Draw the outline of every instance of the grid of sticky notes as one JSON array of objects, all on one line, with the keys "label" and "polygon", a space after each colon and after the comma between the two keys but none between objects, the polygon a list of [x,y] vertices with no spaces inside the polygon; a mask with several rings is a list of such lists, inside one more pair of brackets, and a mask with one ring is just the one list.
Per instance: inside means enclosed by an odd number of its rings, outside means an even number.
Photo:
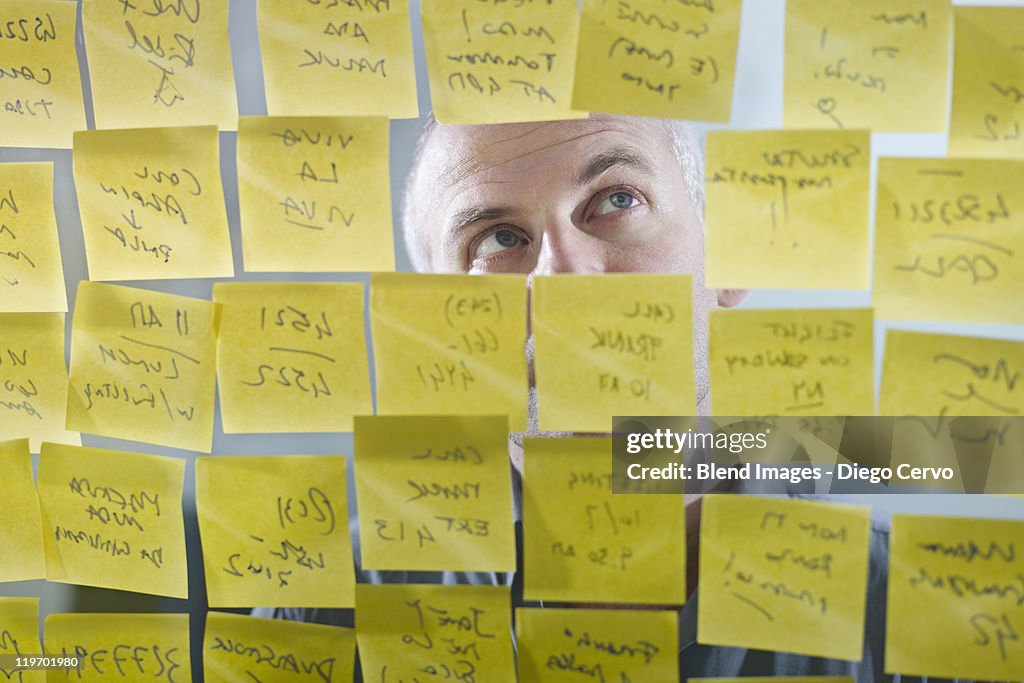
[{"label": "grid of sticky notes", "polygon": [[[932,415],[894,423],[890,441],[905,462],[952,465],[952,489],[997,491],[1024,475],[1024,436],[1004,418],[1024,414],[1024,341],[887,329],[878,411],[873,380],[875,321],[1024,324],[1024,108],[1024,7],[955,7],[947,0],[787,1],[781,130],[719,130],[707,136],[705,178],[706,281],[687,275],[484,277],[396,274],[389,121],[420,116],[412,37],[421,30],[433,115],[439,125],[541,122],[610,114],[728,123],[733,119],[742,0],[518,1],[422,0],[417,27],[407,0],[261,0],[253,6],[267,109],[238,106],[227,1],[5,0],[0,37],[0,146],[70,150],[69,156],[0,165],[0,584],[36,579],[186,600],[190,554],[200,554],[208,607],[339,609],[355,628],[209,612],[202,643],[190,643],[189,617],[178,614],[50,614],[39,642],[39,598],[0,597],[0,655],[34,653],[79,657],[48,680],[188,679],[199,648],[207,680],[352,680],[358,647],[366,680],[563,681],[579,676],[677,682],[680,637],[705,646],[741,647],[858,662],[863,654],[866,595],[871,527],[867,508],[737,496],[706,497],[700,529],[690,528],[681,497],[614,495],[607,437],[526,439],[522,482],[509,469],[509,433],[524,430],[606,432],[614,414],[693,414],[700,405],[718,415]],[[1020,522],[897,516],[892,525],[884,669],[905,675],[1019,680],[1024,670]],[[195,453],[214,453],[221,435],[338,433],[354,431],[354,454],[209,456],[197,459],[82,446],[81,433]],[[871,290],[873,308],[711,311],[704,287]],[[878,158],[875,132],[947,133],[949,158]],[[89,280],[66,286],[67,198],[76,200]],[[275,282],[218,282],[206,299],[154,290],[157,281],[231,279],[241,272],[285,274]],[[682,635],[676,610],[690,599],[687,537],[700,536],[697,632]],[[987,416],[991,440],[957,433],[956,416]],[[374,273],[366,282],[310,282],[298,273]],[[834,436],[816,421],[807,454],[828,457]],[[971,448],[990,463],[982,482],[957,462]],[[682,164],[689,153],[675,127],[665,137]],[[709,345],[708,370],[692,362],[702,344]],[[22,671],[17,681],[46,681],[45,672]],[[194,516],[203,548],[185,539]]]}]

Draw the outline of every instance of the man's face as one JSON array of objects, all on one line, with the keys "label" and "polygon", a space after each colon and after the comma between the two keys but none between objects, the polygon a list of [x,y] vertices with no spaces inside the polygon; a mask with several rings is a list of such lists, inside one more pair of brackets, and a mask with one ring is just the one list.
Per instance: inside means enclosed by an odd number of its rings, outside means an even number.
[{"label": "man's face", "polygon": [[700,224],[666,130],[659,121],[621,117],[600,117],[587,120],[493,126],[437,126],[424,153],[417,198],[425,209],[420,228],[432,272],[569,273],[632,272],[691,273],[703,283],[703,240]]}]

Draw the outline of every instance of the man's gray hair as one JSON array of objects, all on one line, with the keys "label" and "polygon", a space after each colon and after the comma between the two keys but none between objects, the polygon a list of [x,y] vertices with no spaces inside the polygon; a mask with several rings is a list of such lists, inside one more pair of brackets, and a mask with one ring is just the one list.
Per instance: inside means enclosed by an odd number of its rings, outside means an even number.
[{"label": "man's gray hair", "polygon": [[[415,191],[421,180],[424,153],[432,134],[439,125],[429,113],[417,142],[413,163],[404,186],[402,214],[402,227],[406,250],[416,271],[421,272],[429,271],[429,255],[420,230],[426,219],[425,208],[415,201]],[[700,137],[692,125],[686,121],[671,119],[662,119],[661,121],[681,171],[688,195],[702,229],[704,225],[704,165]]]}]

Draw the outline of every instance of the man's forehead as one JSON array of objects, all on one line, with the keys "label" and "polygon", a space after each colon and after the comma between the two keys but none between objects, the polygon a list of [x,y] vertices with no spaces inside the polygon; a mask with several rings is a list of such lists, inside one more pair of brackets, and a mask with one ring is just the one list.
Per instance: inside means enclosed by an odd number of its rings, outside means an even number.
[{"label": "man's forehead", "polygon": [[438,126],[428,141],[424,160],[434,176],[442,180],[443,185],[453,188],[478,175],[490,172],[518,174],[535,170],[538,166],[566,159],[580,164],[586,160],[579,155],[598,154],[608,148],[626,144],[642,149],[665,147],[667,135],[659,121],[648,119],[602,115],[586,119],[536,123],[489,125]]}]

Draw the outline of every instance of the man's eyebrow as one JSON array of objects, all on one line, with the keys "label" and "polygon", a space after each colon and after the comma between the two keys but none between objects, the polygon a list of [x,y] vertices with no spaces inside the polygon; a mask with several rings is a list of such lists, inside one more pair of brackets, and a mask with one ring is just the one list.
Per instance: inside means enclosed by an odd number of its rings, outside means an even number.
[{"label": "man's eyebrow", "polygon": [[653,169],[647,160],[637,149],[623,147],[599,154],[588,163],[575,178],[575,184],[580,187],[588,184],[610,169],[617,166],[626,166],[649,172]]},{"label": "man's eyebrow", "polygon": [[449,223],[448,237],[452,240],[456,240],[462,232],[472,225],[479,222],[497,220],[508,217],[514,213],[514,208],[506,206],[497,206],[493,207],[472,207],[459,211],[454,215]]}]

